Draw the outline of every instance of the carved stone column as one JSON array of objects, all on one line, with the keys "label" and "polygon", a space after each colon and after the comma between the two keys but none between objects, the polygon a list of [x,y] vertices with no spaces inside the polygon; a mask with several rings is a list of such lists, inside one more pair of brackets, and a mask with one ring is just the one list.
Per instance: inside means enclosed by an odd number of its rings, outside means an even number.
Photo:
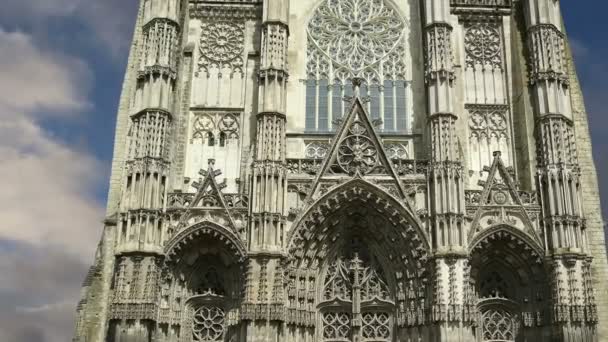
[{"label": "carved stone column", "polygon": [[568,56],[565,36],[563,32],[559,1],[553,0],[539,0],[525,2],[528,52],[530,56],[529,79],[536,117],[537,163],[538,161],[537,180],[543,207],[543,221],[551,262],[552,279],[554,339],[562,341],[594,341],[593,337],[597,318],[594,296],[588,294],[583,275],[589,264],[588,251],[580,194],[581,190],[579,167],[570,94],[570,82],[568,74]]},{"label": "carved stone column", "polygon": [[263,21],[261,28],[260,64],[258,76],[258,105],[255,157],[253,165],[252,187],[251,218],[249,227],[250,269],[251,274],[248,278],[248,294],[244,304],[247,318],[251,320],[248,326],[247,341],[277,341],[281,339],[285,312],[281,266],[285,237],[285,208],[287,181],[286,156],[286,86],[288,77],[287,62],[287,49],[289,33],[288,20],[289,6],[287,0],[264,0]]},{"label": "carved stone column", "polygon": [[455,79],[453,65],[452,27],[450,23],[450,2],[446,0],[425,0],[424,4],[426,57],[425,78],[427,86],[427,95],[428,123],[430,130],[431,163],[429,172],[430,212],[430,225],[432,229],[432,240],[435,256],[435,267],[431,321],[434,325],[433,341],[460,341],[471,340],[468,323],[463,320],[465,289],[465,280],[463,276],[466,265],[464,214],[464,182],[458,150],[459,143],[456,133],[456,123],[458,118],[454,112],[454,85]]},{"label": "carved stone column", "polygon": [[173,113],[176,108],[175,93],[179,60],[178,55],[181,40],[182,0],[142,0],[140,29],[141,33],[138,42],[135,88],[131,90],[130,120],[125,147],[125,170],[122,186],[122,193],[117,220],[116,249],[117,262],[113,296],[109,316],[110,326],[108,332],[118,341],[128,342],[153,339],[156,327],[157,282],[165,229],[163,214],[170,171],[170,143],[174,118]]},{"label": "carved stone column", "polygon": [[287,1],[275,0],[267,0],[264,4],[264,20],[262,25],[261,52],[261,60],[259,74],[259,105],[257,117],[257,127],[255,159],[253,167],[252,194],[252,219],[250,229],[251,250],[277,252],[283,247],[285,218],[284,214],[285,200],[286,178],[285,160],[286,156],[285,145],[285,131],[286,117],[285,110],[287,74],[287,42],[289,34],[287,22],[288,14],[288,6]]}]

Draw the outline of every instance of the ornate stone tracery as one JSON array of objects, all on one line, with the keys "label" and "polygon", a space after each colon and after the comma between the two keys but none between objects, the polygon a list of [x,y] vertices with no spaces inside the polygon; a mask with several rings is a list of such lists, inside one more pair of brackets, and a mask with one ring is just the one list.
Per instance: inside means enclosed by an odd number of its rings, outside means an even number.
[{"label": "ornate stone tracery", "polygon": [[482,336],[482,341],[495,342],[499,341],[504,342],[515,341],[517,337],[520,326],[520,322],[518,317],[506,308],[498,306],[491,306],[490,306],[482,310],[481,320]]},{"label": "ornate stone tracery", "polygon": [[338,66],[347,70],[353,77],[361,75],[364,69],[373,66],[385,57],[400,43],[405,25],[396,12],[389,4],[381,0],[329,0],[324,2],[316,9],[315,14],[308,27],[310,41]]},{"label": "ornate stone tracery", "polygon": [[466,55],[466,67],[471,68],[478,66],[483,68],[487,67],[491,68],[502,69],[503,65],[502,60],[502,43],[500,33],[500,29],[497,23],[493,22],[469,22],[465,27],[465,33],[464,40]]},{"label": "ornate stone tracery", "polygon": [[209,144],[215,145],[216,143],[222,146],[229,140],[238,140],[240,133],[240,119],[241,113],[225,112],[203,112],[195,114],[192,126],[191,140],[198,139],[203,139]]},{"label": "ornate stone tracery", "polygon": [[195,341],[200,342],[222,341],[224,336],[225,314],[224,310],[222,308],[215,306],[202,306],[195,311],[193,321],[194,319],[193,333]]},{"label": "ornate stone tracery", "polygon": [[[390,341],[392,333],[395,307],[387,283],[383,278],[382,273],[377,264],[371,264],[359,258],[358,252],[354,252],[351,259],[338,259],[329,265],[325,277],[321,300],[319,304],[321,311],[323,335],[324,341],[352,340],[360,336],[365,340],[382,341]],[[351,320],[362,323],[360,327],[350,325]]]},{"label": "ornate stone tracery", "polygon": [[200,49],[199,70],[203,69],[207,72],[210,66],[214,66],[220,68],[229,67],[232,73],[238,71],[242,73],[243,62],[244,36],[244,23],[240,22],[218,21],[220,22],[209,22],[205,21],[202,25],[203,32],[200,42]]},{"label": "ornate stone tracery", "polygon": [[338,153],[337,162],[344,172],[351,174],[358,174],[364,175],[372,171],[379,163],[377,150],[369,136],[369,133],[365,127],[361,125],[357,117],[349,129],[346,137],[342,139],[338,148]]}]

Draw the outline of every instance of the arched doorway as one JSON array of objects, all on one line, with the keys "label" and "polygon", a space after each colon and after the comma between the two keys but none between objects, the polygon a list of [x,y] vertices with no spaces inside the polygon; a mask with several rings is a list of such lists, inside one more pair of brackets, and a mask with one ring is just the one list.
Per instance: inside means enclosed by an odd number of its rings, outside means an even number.
[{"label": "arched doorway", "polygon": [[495,342],[543,341],[549,321],[549,289],[542,257],[542,249],[522,232],[510,227],[494,227],[474,240],[471,256],[471,280],[477,299],[477,307],[479,312],[478,327],[478,341]]},{"label": "arched doorway", "polygon": [[310,207],[296,224],[289,240],[288,283],[288,332],[296,338],[304,337],[317,341],[396,341],[402,338],[414,338],[425,325],[428,283],[427,266],[428,244],[425,235],[405,207],[382,189],[361,179],[357,179],[331,190]]},{"label": "arched doorway", "polygon": [[239,312],[242,300],[243,284],[243,261],[246,254],[245,249],[232,231],[210,222],[202,222],[186,229],[167,244],[166,252],[167,258],[163,268],[159,316],[159,340],[171,342],[185,341],[200,342],[230,341],[238,336],[240,323]]},{"label": "arched doorway", "polygon": [[317,306],[319,313],[320,338],[324,341],[351,341],[360,340],[383,341],[391,341],[393,337],[397,311],[394,294],[386,279],[385,273],[380,263],[367,249],[362,241],[358,239],[353,239],[347,249],[339,252],[337,257],[327,263],[321,282],[319,298]]}]

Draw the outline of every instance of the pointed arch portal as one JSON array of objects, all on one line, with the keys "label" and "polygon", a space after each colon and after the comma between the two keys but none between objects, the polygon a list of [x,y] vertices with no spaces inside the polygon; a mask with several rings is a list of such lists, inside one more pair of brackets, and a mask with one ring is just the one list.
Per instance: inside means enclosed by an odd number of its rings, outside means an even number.
[{"label": "pointed arch portal", "polygon": [[[406,208],[383,189],[362,179],[355,179],[330,190],[310,207],[295,224],[288,243],[289,248],[288,311],[296,312],[307,311],[313,324],[320,328],[316,331],[318,341],[349,341],[353,340],[391,341],[399,328],[416,326],[425,324],[425,303],[427,284],[427,261],[429,249],[425,233],[410,216]],[[303,324],[298,315],[291,315],[293,324]]]}]

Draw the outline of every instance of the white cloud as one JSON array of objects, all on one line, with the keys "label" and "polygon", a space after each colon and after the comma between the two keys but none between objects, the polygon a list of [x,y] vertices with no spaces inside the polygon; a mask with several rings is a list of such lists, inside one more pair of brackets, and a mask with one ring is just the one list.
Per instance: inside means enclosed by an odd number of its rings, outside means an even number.
[{"label": "white cloud", "polygon": [[[73,20],[88,31],[83,35],[78,29],[60,32],[64,35],[68,35],[70,39],[77,39],[79,44],[92,43],[100,46],[101,50],[108,51],[112,56],[122,58],[128,48],[131,37],[131,33],[135,23],[136,12],[139,0],[104,0],[100,1],[90,0],[15,0],[3,5],[0,15],[0,22],[7,24],[14,24],[20,27],[24,25],[34,27],[39,26],[35,32],[40,35],[47,34],[48,22],[56,18]],[[42,40],[50,37],[37,37]]]},{"label": "white cloud", "polygon": [[75,307],[81,281],[93,254],[102,229],[103,205],[93,197],[94,189],[105,181],[100,162],[85,151],[64,144],[38,124],[41,119],[52,119],[56,125],[62,121],[79,119],[90,106],[86,96],[91,83],[91,72],[83,60],[53,53],[36,46],[31,36],[23,33],[9,33],[0,29],[0,126],[0,177],[2,184],[0,195],[0,290],[0,342],[66,342],[71,338]]},{"label": "white cloud", "polygon": [[37,48],[29,35],[19,32],[5,32],[0,27],[0,69],[2,73],[0,80],[0,115],[13,115],[13,111],[22,112],[26,114],[44,110],[48,113],[68,113],[87,107],[86,94],[90,82],[91,72],[83,61],[67,56],[56,55],[48,52],[44,52]]},{"label": "white cloud", "polygon": [[100,229],[102,217],[100,205],[91,195],[94,186],[103,175],[98,161],[83,152],[76,151],[48,137],[39,127],[23,118],[18,118],[13,121],[3,120],[0,124],[0,177],[3,181],[3,191],[0,191],[0,216],[3,222],[0,228],[0,239],[15,240],[41,246],[52,245],[64,248],[80,255],[89,255],[94,250],[96,235],[92,234]]}]

